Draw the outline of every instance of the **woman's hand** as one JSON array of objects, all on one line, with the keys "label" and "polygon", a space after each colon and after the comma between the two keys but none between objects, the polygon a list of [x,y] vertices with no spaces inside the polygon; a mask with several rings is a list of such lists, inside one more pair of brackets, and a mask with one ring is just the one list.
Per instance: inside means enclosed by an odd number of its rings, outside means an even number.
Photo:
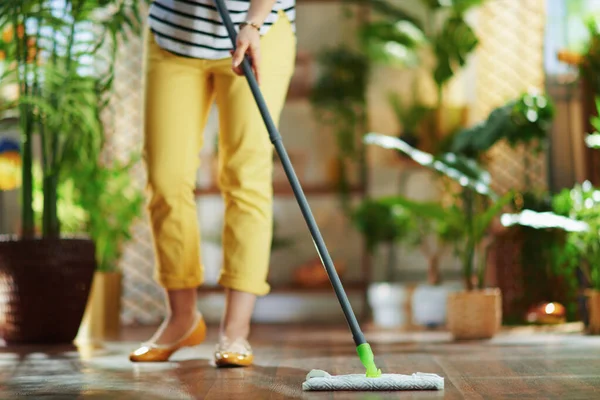
[{"label": "woman's hand", "polygon": [[248,54],[251,64],[253,72],[259,84],[260,84],[260,34],[257,28],[250,25],[244,25],[240,30],[237,36],[236,46],[236,50],[231,52],[232,56],[233,70],[237,75],[243,75],[243,71],[241,65],[245,55]]}]

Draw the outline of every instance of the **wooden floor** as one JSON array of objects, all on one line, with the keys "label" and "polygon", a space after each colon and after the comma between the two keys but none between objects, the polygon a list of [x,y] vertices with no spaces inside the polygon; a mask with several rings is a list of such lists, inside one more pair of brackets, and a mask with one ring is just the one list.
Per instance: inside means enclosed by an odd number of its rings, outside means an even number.
[{"label": "wooden floor", "polygon": [[215,333],[198,349],[180,351],[173,362],[147,365],[128,363],[127,353],[138,340],[144,340],[150,332],[146,329],[127,332],[122,341],[107,344],[101,348],[0,348],[0,399],[22,398],[51,399],[90,398],[95,399],[296,399],[359,399],[370,400],[396,398],[422,399],[600,399],[600,338],[575,334],[503,333],[490,342],[452,343],[446,333],[403,333],[367,331],[367,336],[375,351],[378,364],[385,373],[402,373],[423,372],[439,374],[445,378],[445,390],[436,392],[364,392],[358,393],[346,392],[310,393],[302,392],[301,385],[307,373],[313,368],[325,370],[333,374],[364,373],[355,353],[355,349],[345,328],[262,326],[254,328],[252,341],[256,354],[256,366],[245,369],[215,369],[210,363]]}]

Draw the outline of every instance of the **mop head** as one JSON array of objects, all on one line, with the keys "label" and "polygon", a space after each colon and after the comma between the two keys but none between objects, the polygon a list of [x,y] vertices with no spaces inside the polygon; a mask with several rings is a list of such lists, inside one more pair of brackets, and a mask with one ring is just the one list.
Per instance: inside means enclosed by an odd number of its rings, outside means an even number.
[{"label": "mop head", "polygon": [[434,374],[416,373],[411,375],[391,374],[384,374],[374,378],[368,377],[364,374],[354,374],[333,376],[326,372],[321,370],[312,370],[307,376],[305,381],[302,386],[304,391],[405,391],[428,390],[442,390],[444,387],[444,378]]}]

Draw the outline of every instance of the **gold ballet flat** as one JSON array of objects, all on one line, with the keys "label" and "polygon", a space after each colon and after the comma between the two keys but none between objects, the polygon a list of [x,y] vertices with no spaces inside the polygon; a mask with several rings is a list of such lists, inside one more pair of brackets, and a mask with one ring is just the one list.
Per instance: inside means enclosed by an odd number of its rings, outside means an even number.
[{"label": "gold ballet flat", "polygon": [[245,339],[241,338],[232,341],[225,337],[221,337],[214,353],[215,363],[217,367],[246,367],[252,365],[253,361],[253,353],[250,345]]},{"label": "gold ballet flat", "polygon": [[177,342],[172,344],[162,345],[151,343],[144,343],[137,349],[130,354],[130,361],[135,362],[165,362],[169,360],[170,356],[178,350],[184,347],[190,347],[199,345],[205,340],[207,330],[205,322],[202,316],[198,315],[197,320],[189,331]]}]

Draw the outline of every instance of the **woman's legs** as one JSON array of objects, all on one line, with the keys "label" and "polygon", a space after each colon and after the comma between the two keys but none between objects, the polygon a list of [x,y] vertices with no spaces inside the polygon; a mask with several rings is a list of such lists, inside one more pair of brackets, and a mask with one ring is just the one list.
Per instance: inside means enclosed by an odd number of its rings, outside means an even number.
[{"label": "woman's legs", "polygon": [[[270,290],[267,280],[272,237],[272,170],[273,148],[264,123],[245,78],[237,76],[231,71],[231,59],[212,63],[215,79],[215,86],[220,118],[219,159],[219,183],[225,202],[225,220],[223,232],[224,261],[219,283],[226,288],[227,304],[221,326],[221,333],[232,339],[248,337],[250,329],[250,323],[256,297],[267,294]],[[280,13],[280,19],[262,39],[261,47],[262,61],[262,81],[261,90],[274,121],[278,122],[285,100],[295,63],[296,41],[291,25],[284,15]]]},{"label": "woman's legs", "polygon": [[203,132],[211,104],[214,98],[212,81],[205,67],[206,61],[178,57],[159,48],[149,33],[146,66],[145,121],[145,158],[148,174],[149,204],[148,204],[156,256],[156,280],[166,289],[168,305],[168,317],[150,341],[159,344],[175,343],[190,329],[196,316],[196,289],[204,281],[200,262],[200,240],[194,192]]}]

